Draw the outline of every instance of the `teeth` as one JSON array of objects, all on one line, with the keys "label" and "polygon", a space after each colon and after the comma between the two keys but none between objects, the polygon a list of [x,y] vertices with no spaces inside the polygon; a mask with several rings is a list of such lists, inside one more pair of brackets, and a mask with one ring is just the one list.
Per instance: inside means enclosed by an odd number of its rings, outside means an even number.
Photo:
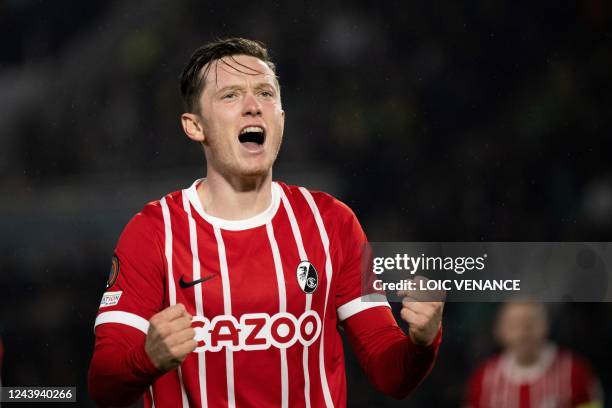
[{"label": "teeth", "polygon": [[258,126],[250,126],[252,127],[248,127],[242,130],[240,134],[244,134],[248,132],[257,132],[262,133],[264,132],[263,128],[262,128]]}]

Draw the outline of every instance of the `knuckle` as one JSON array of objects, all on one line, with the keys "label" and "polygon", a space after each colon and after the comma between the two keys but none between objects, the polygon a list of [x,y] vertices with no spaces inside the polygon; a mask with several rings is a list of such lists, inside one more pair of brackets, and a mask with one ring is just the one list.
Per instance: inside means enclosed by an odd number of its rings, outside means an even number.
[{"label": "knuckle", "polygon": [[182,360],[187,354],[188,353],[183,350],[183,347],[179,346],[176,346],[174,347],[173,348],[173,354],[177,359]]},{"label": "knuckle", "polygon": [[170,329],[169,326],[165,325],[162,325],[158,327],[157,330],[160,336],[163,338],[167,337],[170,333]]},{"label": "knuckle", "polygon": [[174,346],[169,348],[169,354],[173,360],[178,358],[180,355],[179,351],[178,351],[176,346]]}]

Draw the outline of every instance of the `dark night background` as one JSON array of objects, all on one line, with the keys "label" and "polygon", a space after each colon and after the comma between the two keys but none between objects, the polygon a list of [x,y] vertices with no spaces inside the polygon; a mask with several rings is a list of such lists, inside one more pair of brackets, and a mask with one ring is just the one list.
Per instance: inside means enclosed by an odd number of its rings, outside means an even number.
[{"label": "dark night background", "polygon": [[[611,241],[612,231],[612,121],[612,5],[606,0],[517,2],[504,0],[406,2],[294,3],[163,1],[136,2],[0,0],[0,332],[5,346],[2,385],[76,385],[80,406],[93,406],[86,394],[86,372],[93,345],[93,321],[107,276],[114,244],[125,223],[147,202],[189,185],[204,172],[202,151],[182,134],[178,119],[181,109],[177,77],[193,48],[218,37],[243,36],[265,41],[277,65],[287,119],[284,142],[274,178],[332,193],[355,209],[371,241]],[[465,382],[476,365],[495,350],[490,331],[496,304],[446,304],[445,335],[436,369],[417,391],[404,402],[396,402],[373,391],[348,350],[349,406],[460,406]],[[587,357],[599,375],[608,396],[612,394],[611,305],[569,303],[551,305],[553,339]]]}]

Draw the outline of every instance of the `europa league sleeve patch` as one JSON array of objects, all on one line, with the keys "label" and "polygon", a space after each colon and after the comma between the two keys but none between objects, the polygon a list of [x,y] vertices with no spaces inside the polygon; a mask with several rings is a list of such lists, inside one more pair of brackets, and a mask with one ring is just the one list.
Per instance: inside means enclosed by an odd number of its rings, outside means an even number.
[{"label": "europa league sleeve patch", "polygon": [[109,276],[107,282],[106,288],[108,289],[114,285],[118,277],[120,270],[120,264],[117,255],[113,255]]}]

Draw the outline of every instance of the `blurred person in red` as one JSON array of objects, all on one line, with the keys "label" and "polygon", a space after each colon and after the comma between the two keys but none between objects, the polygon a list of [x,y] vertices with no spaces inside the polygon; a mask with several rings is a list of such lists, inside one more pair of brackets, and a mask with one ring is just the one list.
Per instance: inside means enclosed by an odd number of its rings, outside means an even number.
[{"label": "blurred person in red", "polygon": [[272,180],[272,168],[282,141],[285,116],[281,103],[279,82],[266,49],[259,42],[236,38],[213,42],[196,50],[181,75],[181,90],[187,110],[180,118],[187,137],[203,146],[206,159],[206,178],[195,180],[192,185],[150,203],[127,224],[116,247],[110,275],[95,323],[95,348],[89,371],[89,394],[99,405],[126,406],[143,396],[146,407],[232,407],[236,406],[287,407],[342,407],[346,405],[346,384],[343,346],[339,331],[342,327],[367,376],[381,392],[401,399],[418,385],[432,368],[440,342],[443,302],[421,302],[405,297],[401,317],[411,325],[407,334],[399,328],[384,297],[380,302],[364,302],[361,298],[361,252],[368,242],[356,216],[347,206],[330,195]]},{"label": "blurred person in red", "polygon": [[501,354],[492,357],[479,367],[473,375],[468,385],[466,406],[472,408],[504,408],[508,407],[527,408],[570,407],[597,408],[603,405],[598,381],[587,362],[568,350],[563,349],[550,342],[548,338],[549,323],[546,308],[542,303],[526,302],[510,302],[502,305],[498,314],[495,327],[495,336],[502,348]]}]

